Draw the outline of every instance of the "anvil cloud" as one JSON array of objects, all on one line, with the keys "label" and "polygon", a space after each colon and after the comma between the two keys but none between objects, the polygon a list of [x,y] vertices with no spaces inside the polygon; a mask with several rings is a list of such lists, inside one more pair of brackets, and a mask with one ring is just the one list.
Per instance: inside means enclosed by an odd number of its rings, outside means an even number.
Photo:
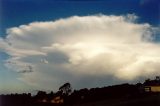
[{"label": "anvil cloud", "polygon": [[159,74],[160,65],[160,45],[153,42],[154,38],[155,28],[149,24],[145,23],[137,23],[137,16],[133,14],[118,16],[110,15],[110,16],[99,14],[101,15],[83,16],[75,16],[67,18],[54,21],[42,22],[33,22],[27,25],[21,25],[18,27],[8,28],[6,38],[0,38],[0,47],[1,51],[6,52],[10,56],[8,60],[6,60],[4,64],[9,68],[14,71],[20,73],[20,77],[18,79],[23,81],[30,85],[46,89],[53,89],[66,81],[70,82],[76,87],[88,87],[96,85],[95,79],[99,79],[98,83],[106,78],[110,78],[110,82],[112,82],[111,79],[120,80],[130,81],[142,77],[146,77],[153,76]]}]

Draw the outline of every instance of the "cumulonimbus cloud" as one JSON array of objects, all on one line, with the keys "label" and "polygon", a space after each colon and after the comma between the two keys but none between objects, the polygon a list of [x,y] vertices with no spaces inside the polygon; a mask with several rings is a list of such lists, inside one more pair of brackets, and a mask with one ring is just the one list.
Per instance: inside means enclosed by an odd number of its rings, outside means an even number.
[{"label": "cumulonimbus cloud", "polygon": [[[84,85],[85,79],[88,80],[90,75],[91,79],[98,78],[110,76],[119,80],[135,80],[136,78],[153,76],[159,74],[160,65],[160,47],[159,43],[153,43],[154,38],[155,28],[149,24],[145,23],[136,23],[137,16],[133,14],[127,14],[129,15],[116,16],[112,15],[110,16],[104,15],[82,16],[75,16],[67,18],[54,21],[40,22],[34,22],[27,25],[22,25],[18,27],[8,28],[6,38],[1,38],[0,40],[1,44],[0,47],[2,51],[6,52],[10,56],[8,60],[6,60],[5,65],[15,71],[21,73],[21,77],[17,78],[31,85],[42,87],[42,88],[53,89],[53,86],[61,83],[67,81],[69,81],[77,85]],[[80,81],[83,77],[83,83]],[[49,86],[43,86],[47,84]],[[84,78],[83,76],[88,76]]]}]

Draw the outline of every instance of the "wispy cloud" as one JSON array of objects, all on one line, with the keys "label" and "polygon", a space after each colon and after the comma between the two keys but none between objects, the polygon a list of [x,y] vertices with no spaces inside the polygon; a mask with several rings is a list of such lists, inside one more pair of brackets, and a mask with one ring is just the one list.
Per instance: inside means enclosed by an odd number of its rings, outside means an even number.
[{"label": "wispy cloud", "polygon": [[[146,23],[142,23],[140,24],[136,22],[137,16],[133,14],[128,15],[116,16],[99,15],[87,16],[79,17],[81,16],[75,16],[67,18],[54,21],[42,22],[34,22],[27,25],[22,25],[18,27],[14,27],[7,30],[6,38],[1,38],[0,41],[1,45],[0,46],[1,50],[6,52],[11,57],[6,61],[5,65],[15,71],[24,73],[18,79],[22,80],[27,83],[34,86],[38,86],[42,88],[53,89],[55,84],[57,86],[66,81],[69,81],[77,86],[79,85],[88,86],[93,85],[98,83],[91,82],[90,84],[83,84],[91,79],[95,81],[97,77],[101,82],[104,77],[113,78],[117,79],[117,81],[126,80],[134,80],[141,77],[147,77],[159,74],[160,65],[160,47],[159,43],[155,43],[153,42],[154,27]],[[79,80],[83,79],[83,81]]]}]

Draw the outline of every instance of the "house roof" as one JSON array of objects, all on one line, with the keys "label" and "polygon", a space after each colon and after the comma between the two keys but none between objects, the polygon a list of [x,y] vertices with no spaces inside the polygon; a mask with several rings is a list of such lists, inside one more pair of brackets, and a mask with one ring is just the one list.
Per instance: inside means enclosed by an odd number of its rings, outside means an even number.
[{"label": "house roof", "polygon": [[146,80],[144,83],[145,86],[160,86],[160,80],[155,80],[157,79],[153,80]]}]

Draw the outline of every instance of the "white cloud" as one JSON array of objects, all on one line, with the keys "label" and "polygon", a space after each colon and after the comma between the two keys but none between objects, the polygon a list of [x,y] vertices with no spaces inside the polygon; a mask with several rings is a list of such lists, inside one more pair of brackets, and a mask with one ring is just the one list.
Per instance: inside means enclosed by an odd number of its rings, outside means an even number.
[{"label": "white cloud", "polygon": [[78,85],[82,85],[81,87],[89,86],[91,85],[96,86],[97,83],[92,82],[89,84],[83,83],[89,81],[90,77],[94,82],[98,77],[100,83],[104,77],[109,77],[114,78],[121,81],[122,80],[128,81],[129,80],[134,80],[141,77],[147,77],[157,75],[159,74],[160,65],[160,45],[151,41],[153,40],[154,28],[150,25],[146,23],[142,24],[136,23],[137,15],[130,14],[125,16],[109,16],[105,15],[85,16],[81,17],[77,16],[71,17],[64,19],[60,19],[56,21],[42,22],[34,22],[27,25],[22,25],[18,27],[11,28],[7,30],[7,34],[5,39],[0,39],[1,44],[0,48],[11,56],[6,62],[6,66],[11,68],[12,70],[23,73],[19,79],[33,86],[48,89],[54,89],[58,86],[66,81],[69,81],[74,84],[76,88]]}]

